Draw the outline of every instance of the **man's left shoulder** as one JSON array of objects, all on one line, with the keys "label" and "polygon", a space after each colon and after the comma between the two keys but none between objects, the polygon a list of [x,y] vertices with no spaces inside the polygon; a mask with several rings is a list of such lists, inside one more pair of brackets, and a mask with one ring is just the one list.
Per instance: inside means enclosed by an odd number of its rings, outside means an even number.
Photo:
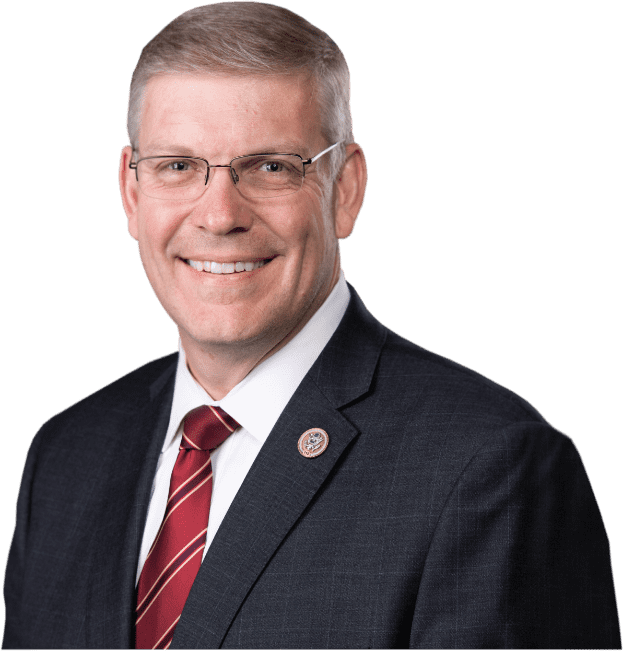
[{"label": "man's left shoulder", "polygon": [[362,441],[392,449],[400,442],[403,462],[408,463],[406,456],[429,460],[440,451],[445,460],[454,459],[457,469],[464,467],[481,449],[502,446],[517,449],[527,445],[538,449],[575,448],[571,438],[551,425],[538,410],[516,393],[472,369],[405,339],[376,320],[365,307],[357,295],[353,295],[345,321],[334,342],[331,364],[325,364],[326,368],[341,368],[336,374],[345,387],[363,383],[361,378],[368,375],[367,390],[348,404],[342,405],[342,412],[361,433]]},{"label": "man's left shoulder", "polygon": [[455,422],[496,422],[500,425],[521,421],[546,423],[538,411],[518,395],[483,376],[451,360],[429,351],[395,333],[379,322],[367,309],[353,287],[349,286],[351,299],[343,319],[316,367],[315,378],[325,386],[331,387],[333,396],[339,396],[346,403],[356,399],[358,404],[373,404],[376,409],[382,402],[389,417],[404,418],[410,414],[442,419],[450,417]]},{"label": "man's left shoulder", "polygon": [[452,413],[454,419],[495,422],[501,424],[523,421],[545,423],[544,418],[533,406],[512,391],[476,372],[449,359],[428,351],[389,330],[380,356],[377,371],[377,391],[392,393],[392,404],[402,404],[406,410],[426,406],[430,414],[437,412],[448,414]]}]

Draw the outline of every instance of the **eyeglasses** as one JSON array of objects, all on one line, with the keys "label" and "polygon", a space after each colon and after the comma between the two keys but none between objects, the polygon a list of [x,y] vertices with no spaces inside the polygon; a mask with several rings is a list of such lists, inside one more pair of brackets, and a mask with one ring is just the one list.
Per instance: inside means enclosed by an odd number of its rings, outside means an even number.
[{"label": "eyeglasses", "polygon": [[341,140],[311,158],[304,160],[299,154],[270,153],[249,155],[236,157],[227,165],[211,165],[204,158],[171,156],[152,156],[130,162],[129,167],[136,170],[136,177],[141,191],[147,196],[158,199],[181,201],[195,200],[204,193],[210,178],[210,170],[214,168],[229,168],[233,184],[245,198],[267,198],[290,195],[297,192],[302,187],[307,167],[340,144]]}]

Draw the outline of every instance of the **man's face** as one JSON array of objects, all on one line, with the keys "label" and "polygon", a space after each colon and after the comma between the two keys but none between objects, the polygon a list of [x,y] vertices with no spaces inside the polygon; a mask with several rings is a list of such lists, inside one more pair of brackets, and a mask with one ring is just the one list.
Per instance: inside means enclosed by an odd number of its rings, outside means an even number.
[{"label": "man's face", "polygon": [[[338,236],[348,235],[353,227],[335,223],[331,183],[318,171],[325,158],[309,166],[302,188],[294,194],[268,199],[246,199],[236,190],[228,169],[211,169],[209,185],[203,195],[194,201],[173,201],[150,198],[139,191],[133,172],[126,172],[130,151],[127,147],[122,158],[121,182],[131,235],[138,240],[142,261],[151,284],[163,306],[177,324],[185,347],[196,344],[205,349],[215,345],[259,346],[269,352],[289,334],[303,326],[329,294],[339,275]],[[310,83],[298,77],[273,78],[177,75],[154,77],[146,86],[139,137],[139,156],[182,155],[206,158],[211,165],[228,163],[236,156],[261,152],[296,153],[307,159],[331,145],[322,138],[317,108]],[[226,263],[263,261],[264,265],[251,271],[218,274],[195,270],[188,261]]]}]

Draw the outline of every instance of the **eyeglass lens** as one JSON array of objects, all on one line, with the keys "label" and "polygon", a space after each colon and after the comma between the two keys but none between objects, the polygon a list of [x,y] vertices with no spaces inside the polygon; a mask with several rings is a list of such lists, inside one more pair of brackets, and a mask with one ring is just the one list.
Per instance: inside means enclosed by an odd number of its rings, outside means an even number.
[{"label": "eyeglass lens", "polygon": [[[293,155],[263,155],[259,156],[246,156],[235,159],[231,164],[231,179],[244,197],[257,198],[281,196],[295,193],[301,188],[304,177],[304,166],[300,157]],[[208,167],[205,161],[190,158],[157,157],[140,160],[138,164],[138,181],[142,192],[150,197],[173,200],[184,200],[195,199],[203,193],[210,174],[214,174],[217,170]]]}]

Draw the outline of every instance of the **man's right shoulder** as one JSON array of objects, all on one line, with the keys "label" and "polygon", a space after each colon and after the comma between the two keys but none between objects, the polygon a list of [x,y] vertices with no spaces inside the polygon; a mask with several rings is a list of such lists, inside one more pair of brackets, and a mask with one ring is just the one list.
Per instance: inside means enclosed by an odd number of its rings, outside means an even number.
[{"label": "man's right shoulder", "polygon": [[125,375],[56,415],[45,423],[39,433],[54,437],[54,432],[65,430],[68,426],[79,427],[83,423],[122,421],[135,414],[161,395],[167,386],[172,386],[174,380],[178,357],[178,352],[153,361]]}]

